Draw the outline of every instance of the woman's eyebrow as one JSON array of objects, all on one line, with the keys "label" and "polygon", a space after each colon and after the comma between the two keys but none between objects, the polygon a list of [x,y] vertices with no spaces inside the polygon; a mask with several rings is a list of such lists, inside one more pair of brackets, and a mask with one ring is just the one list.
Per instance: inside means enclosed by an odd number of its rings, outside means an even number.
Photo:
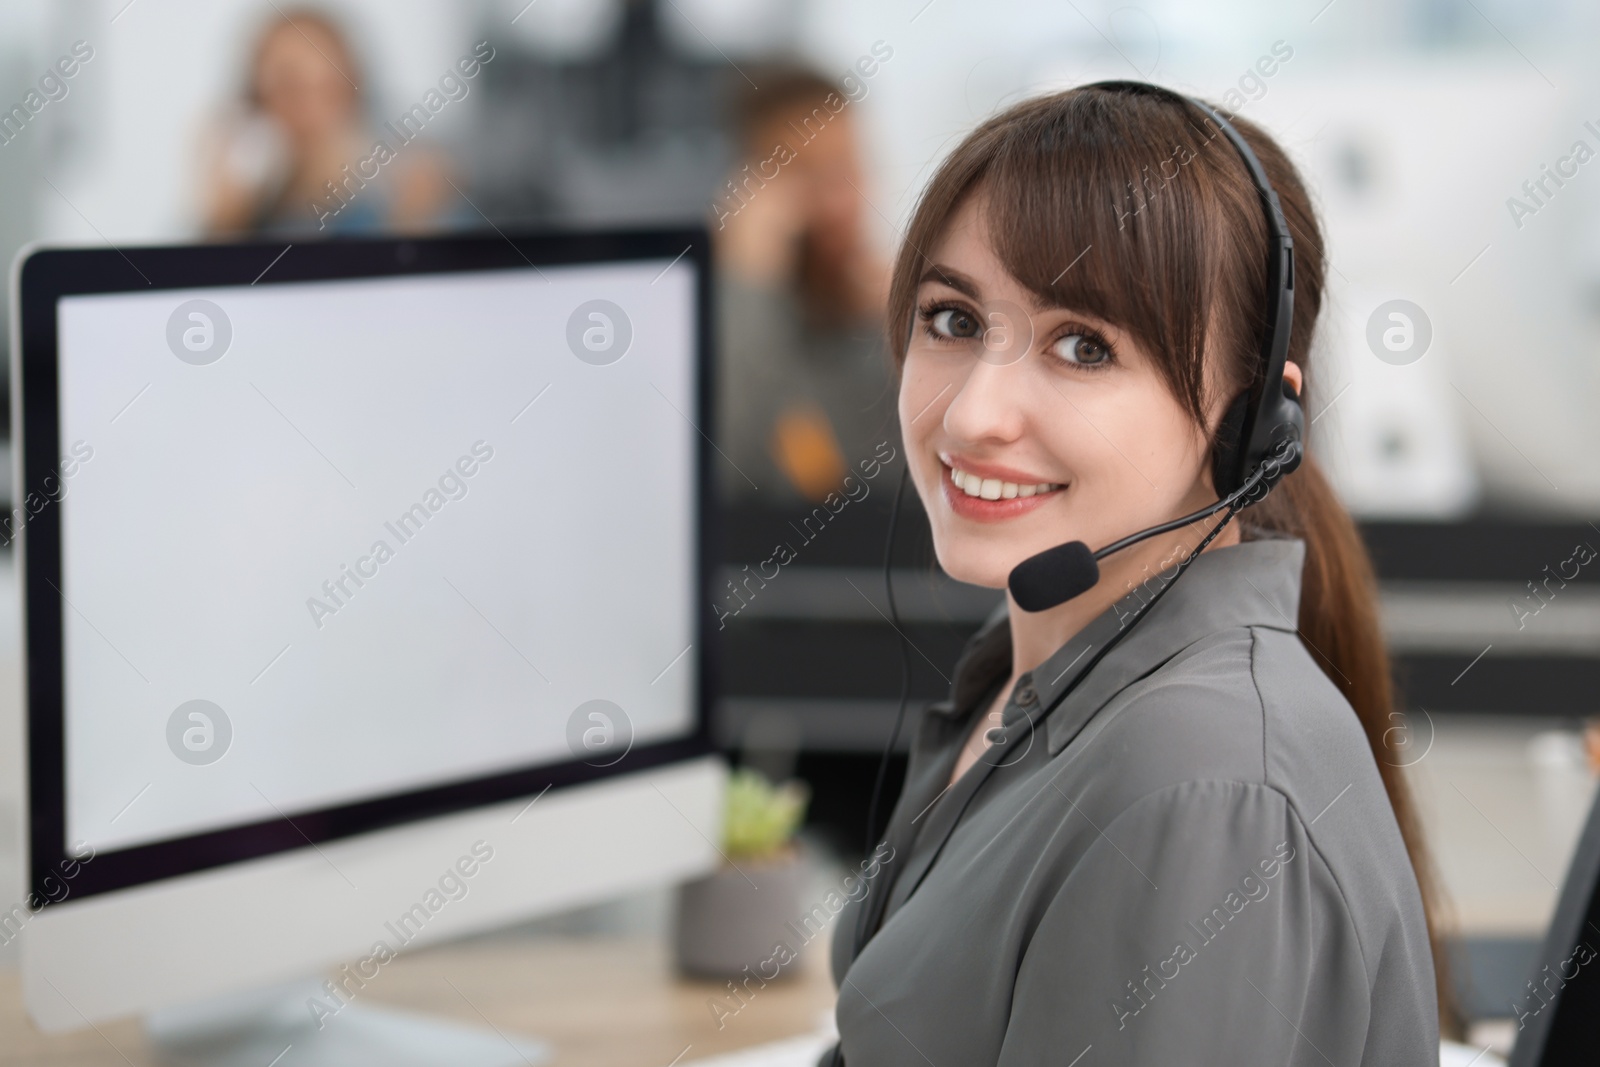
[{"label": "woman's eyebrow", "polygon": [[[980,287],[974,279],[962,272],[941,264],[935,263],[930,265],[917,281],[919,286],[931,283],[942,284],[958,291],[972,299],[981,302]],[[1055,301],[1040,300],[1035,293],[1031,302],[1031,310],[1035,312],[1065,311],[1070,309],[1067,305]]]},{"label": "woman's eyebrow", "polygon": [[930,265],[919,279],[918,285],[933,283],[943,284],[958,291],[974,300],[981,300],[979,287],[971,277],[950,267],[935,263]]}]

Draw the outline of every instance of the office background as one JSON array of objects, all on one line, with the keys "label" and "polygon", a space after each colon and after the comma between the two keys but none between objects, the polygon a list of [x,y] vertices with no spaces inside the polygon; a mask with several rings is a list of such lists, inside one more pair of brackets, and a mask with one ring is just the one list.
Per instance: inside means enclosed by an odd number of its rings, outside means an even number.
[{"label": "office background", "polygon": [[[1600,79],[1590,54],[1600,14],[1574,1],[1451,0],[1171,3],[923,0],[504,0],[315,4],[345,28],[361,78],[360,109],[373,129],[404,115],[480,40],[494,55],[395,163],[439,176],[424,227],[434,230],[732,220],[746,204],[726,183],[751,156],[744,110],[763,82],[801,64],[842,85],[855,155],[853,221],[864,249],[886,260],[934,162],[983,116],[1030,93],[1107,77],[1149,77],[1224,102],[1279,135],[1304,169],[1325,217],[1332,271],[1321,336],[1313,440],[1367,534],[1382,577],[1385,625],[1409,717],[1396,744],[1415,781],[1461,931],[1465,1000],[1478,1017],[1502,1015],[1548,916],[1595,781],[1585,723],[1600,710],[1600,564],[1574,564],[1576,546],[1600,544],[1600,183]],[[216,146],[248,155],[239,118],[253,43],[288,7],[252,0],[0,2],[0,109],[22,104],[63,55],[81,60],[0,143],[0,257],[31,241],[116,245],[197,240],[205,235]],[[730,486],[724,560],[734,582],[786,540],[799,550],[755,595],[729,600],[718,737],[735,758],[812,784],[811,841],[846,862],[861,849],[859,824],[876,757],[892,722],[899,664],[877,573],[892,475],[876,480],[863,500],[812,524],[800,430],[797,460],[777,463],[766,492]],[[910,635],[930,660],[915,667],[914,697],[935,698],[964,637],[996,597],[940,579],[914,518],[897,547],[897,582]],[[852,467],[898,436],[867,371],[845,370],[797,388],[833,431],[830,448]],[[11,835],[19,805],[18,619],[0,611],[0,834]],[[1380,344],[1391,302],[1401,301],[1426,350],[1402,359]],[[788,385],[781,368],[724,403],[765,412]],[[0,885],[7,900],[21,895],[19,840],[0,835]],[[311,202],[279,229],[285,244],[319,238]],[[883,358],[865,331],[837,347],[862,365]]]}]

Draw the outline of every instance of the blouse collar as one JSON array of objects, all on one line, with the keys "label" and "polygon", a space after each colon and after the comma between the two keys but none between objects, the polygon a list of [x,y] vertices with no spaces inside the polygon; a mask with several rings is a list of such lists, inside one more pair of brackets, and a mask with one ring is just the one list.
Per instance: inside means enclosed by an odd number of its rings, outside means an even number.
[{"label": "blouse collar", "polygon": [[[1108,701],[1129,685],[1152,672],[1183,649],[1217,631],[1245,627],[1262,627],[1296,633],[1305,545],[1299,538],[1270,537],[1203,552],[1177,581],[1158,573],[1121,598],[1036,668],[1020,677],[1003,720],[1009,726],[1037,709],[1032,722],[1045,721],[1049,755],[1056,755]],[[1011,644],[1007,603],[1003,601],[971,638],[956,665],[950,698],[930,706],[931,714],[963,716],[1010,671]],[[1172,585],[1124,639],[1105,649],[1151,597]]]}]

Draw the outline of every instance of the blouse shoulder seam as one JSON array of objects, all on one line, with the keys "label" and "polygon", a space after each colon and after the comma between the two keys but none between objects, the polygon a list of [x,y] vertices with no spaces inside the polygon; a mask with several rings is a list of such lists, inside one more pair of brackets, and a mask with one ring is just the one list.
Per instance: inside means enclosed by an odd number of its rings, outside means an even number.
[{"label": "blouse shoulder seam", "polygon": [[1283,798],[1286,806],[1300,825],[1307,846],[1320,862],[1337,894],[1355,940],[1364,973],[1370,987],[1374,977],[1370,967],[1359,924],[1355,921],[1348,897],[1333,866],[1318,847],[1310,831],[1310,826],[1287,793],[1272,783],[1268,774],[1267,753],[1268,718],[1266,713],[1265,700],[1256,671],[1256,656],[1260,639],[1253,625],[1250,629],[1251,642],[1250,659],[1250,673],[1261,710],[1262,768],[1262,783]]},{"label": "blouse shoulder seam", "polygon": [[1252,687],[1256,695],[1260,714],[1261,763],[1261,782],[1270,784],[1267,755],[1268,741],[1267,735],[1268,725],[1264,696],[1257,673],[1257,655],[1259,644],[1259,639],[1253,626],[1249,630],[1250,643],[1249,656],[1249,671]]}]

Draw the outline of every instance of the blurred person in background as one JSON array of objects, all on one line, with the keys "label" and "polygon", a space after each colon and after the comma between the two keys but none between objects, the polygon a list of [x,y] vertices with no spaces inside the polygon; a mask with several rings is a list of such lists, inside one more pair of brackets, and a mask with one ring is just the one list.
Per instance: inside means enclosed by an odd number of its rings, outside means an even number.
[{"label": "blurred person in background", "polygon": [[719,401],[720,438],[738,472],[725,468],[724,487],[730,499],[753,494],[775,508],[819,501],[840,487],[849,468],[881,441],[896,439],[891,375],[881,342],[888,273],[865,228],[864,178],[853,104],[837,84],[806,69],[783,67],[753,73],[759,88],[746,92],[737,115],[738,158],[729,179],[714,198],[711,227],[718,254]]},{"label": "blurred person in background", "polygon": [[223,118],[206,142],[204,154],[204,230],[212,236],[281,235],[301,236],[425,229],[442,221],[450,191],[441,159],[424,145],[403,145],[376,177],[354,182],[346,171],[371,154],[375,139],[370,128],[362,71],[346,33],[333,18],[307,7],[276,13],[255,36],[243,101]]}]

